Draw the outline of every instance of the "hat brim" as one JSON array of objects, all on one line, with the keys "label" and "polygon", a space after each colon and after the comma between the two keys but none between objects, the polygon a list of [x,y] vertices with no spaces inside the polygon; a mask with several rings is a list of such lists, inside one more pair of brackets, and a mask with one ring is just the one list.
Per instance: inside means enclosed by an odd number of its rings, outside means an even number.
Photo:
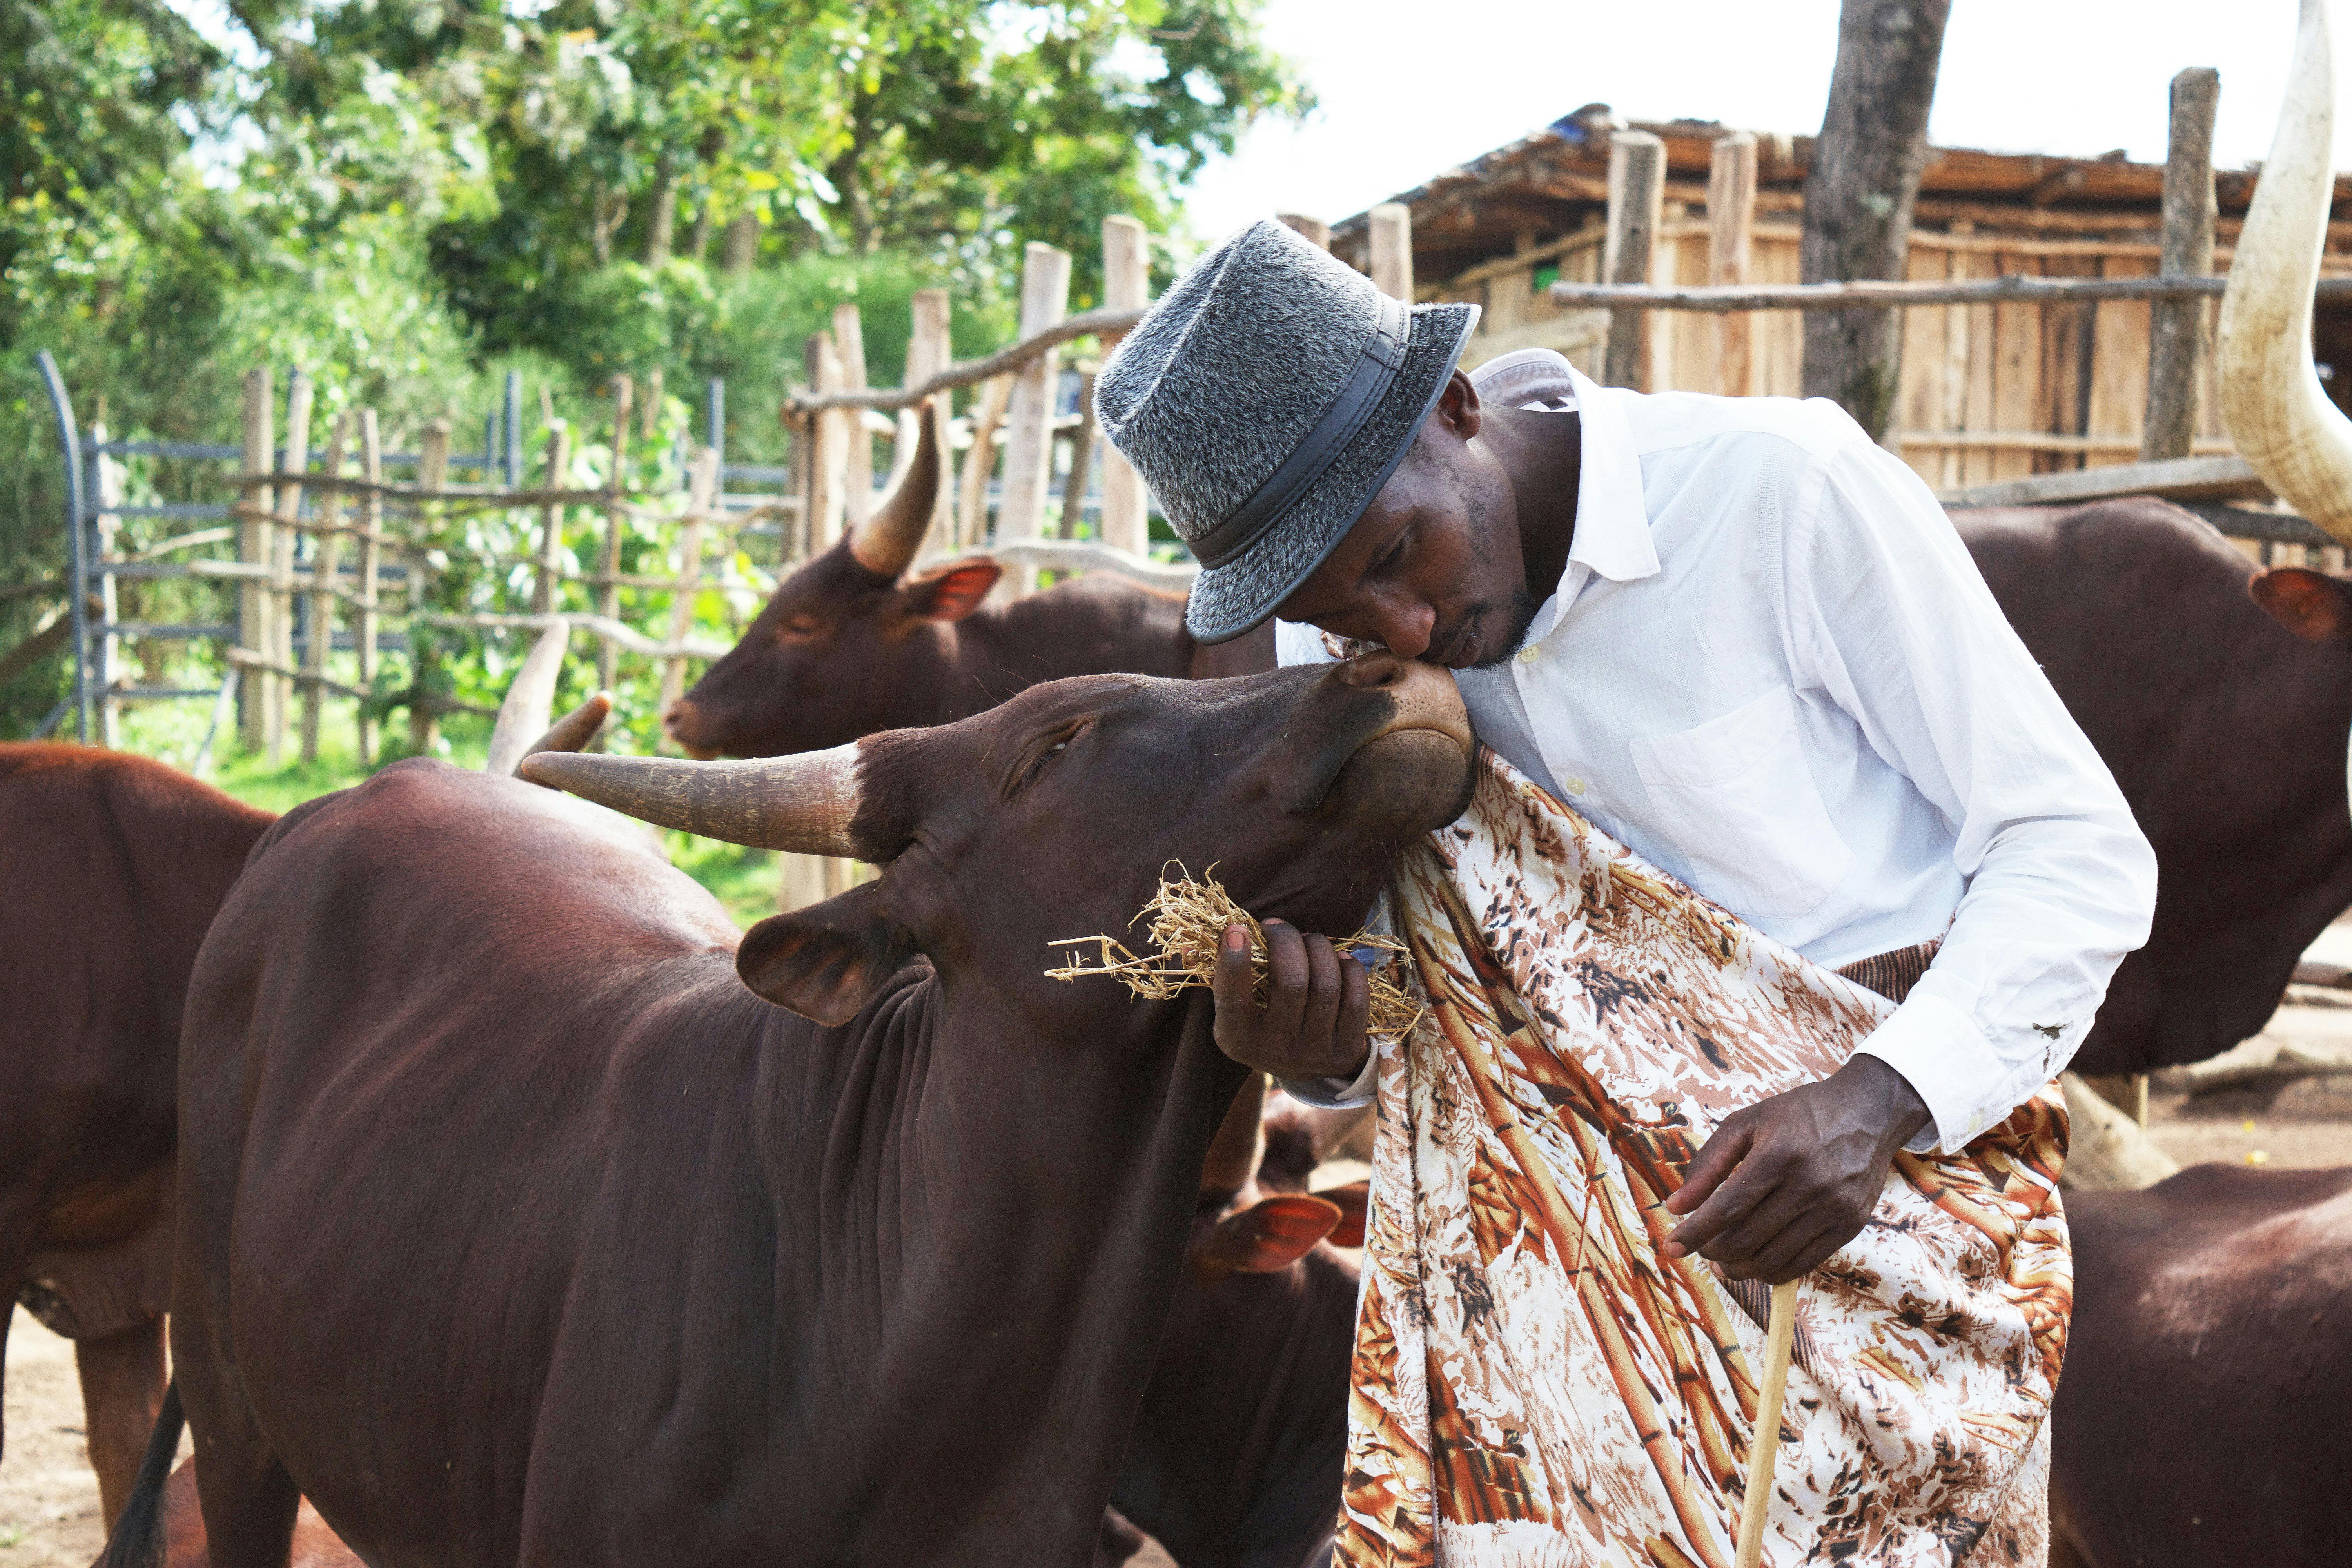
[{"label": "hat brim", "polygon": [[1314,485],[1246,550],[1233,561],[1200,572],[1192,586],[1186,611],[1186,628],[1199,643],[1215,644],[1241,637],[1262,624],[1335,550],[1398,467],[1448,384],[1481,311],[1475,304],[1445,302],[1413,306],[1404,363],[1357,435]]}]

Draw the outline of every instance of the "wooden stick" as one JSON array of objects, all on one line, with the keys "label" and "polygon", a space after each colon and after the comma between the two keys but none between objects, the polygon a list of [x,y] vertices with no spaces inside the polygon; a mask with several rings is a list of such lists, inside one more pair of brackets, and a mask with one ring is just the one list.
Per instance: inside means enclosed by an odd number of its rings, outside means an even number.
[{"label": "wooden stick", "polygon": [[[344,493],[331,489],[320,493],[318,541],[310,575],[312,584],[309,601],[309,639],[302,662],[305,670],[322,675],[331,648],[337,601],[334,591],[341,545],[339,523]],[[323,689],[315,681],[304,683],[301,689],[300,756],[306,763],[318,760]],[[330,479],[338,477],[347,454],[353,416],[348,409],[337,416],[323,461],[323,474]]]},{"label": "wooden stick", "polygon": [[1328,222],[1312,216],[1293,213],[1276,213],[1276,219],[1300,235],[1318,248],[1328,251],[1330,247],[1330,233]]},{"label": "wooden stick", "polygon": [[[1140,474],[1106,440],[1100,457],[1102,468],[1100,536],[1108,543],[1140,555],[1148,550],[1148,493]],[[1140,310],[1149,299],[1149,245],[1144,225],[1132,217],[1115,216],[1104,219],[1103,237],[1105,268],[1104,297],[1107,305],[1124,310]],[[1314,222],[1293,215],[1282,219],[1328,250],[1328,226],[1318,224],[1321,238],[1299,225]],[[1106,332],[1103,339],[1106,359],[1118,339]]]},{"label": "wooden stick", "polygon": [[[614,404],[611,453],[606,481],[608,502],[601,571],[609,575],[620,572],[622,534],[625,527],[625,515],[610,502],[625,489],[634,385],[627,374],[615,374],[609,382]],[[609,640],[599,647],[598,687],[609,690],[616,685],[618,649]],[[597,590],[597,613],[607,619],[618,619],[618,584],[607,582]]]},{"label": "wooden stick", "polygon": [[[1049,350],[1026,364],[1014,378],[998,520],[999,531],[1026,534],[1041,533],[1052,458],[1052,428],[1058,380],[1057,353]],[[1034,335],[1062,319],[1066,310],[1071,259],[1067,251],[1033,241],[1025,249],[1023,282],[1021,327],[1024,335]]]},{"label": "wooden stick", "polygon": [[[375,673],[380,552],[381,491],[372,489],[362,492],[358,594],[353,618],[357,689],[363,694],[371,692]],[[380,486],[383,476],[383,452],[376,410],[365,407],[360,414],[362,479]],[[356,749],[361,767],[373,769],[375,752],[374,726],[363,696],[356,719]]]},{"label": "wooden stick", "polygon": [[[2210,68],[2191,68],[2178,74],[2171,83],[2169,147],[2164,184],[2161,274],[2175,276],[2210,274],[2213,267],[2216,203],[2210,151],[2219,90],[2218,72]],[[2152,311],[2147,399],[2140,457],[2151,460],[2189,456],[2198,419],[2198,381],[2206,345],[2207,305],[2200,299],[2158,300]]]},{"label": "wooden stick", "polygon": [[[683,645],[691,627],[695,600],[698,590],[704,525],[699,516],[709,507],[719,486],[719,457],[712,447],[698,447],[690,469],[689,515],[681,531],[679,572],[672,595],[669,640],[672,645]],[[687,658],[681,654],[667,658],[655,713],[665,713],[684,690]]]},{"label": "wooden stick", "polygon": [[1072,316],[1027,336],[1004,349],[978,360],[957,363],[919,386],[827,393],[815,389],[787,398],[782,410],[787,417],[828,409],[894,410],[915,405],[925,397],[961,387],[975,385],[998,375],[1021,369],[1040,355],[1077,338],[1126,331],[1139,322],[1143,310],[1107,308]]},{"label": "wooden stick", "polygon": [[[420,492],[437,492],[446,482],[452,426],[445,416],[425,422],[421,434],[418,480]],[[436,754],[440,738],[439,710],[413,700],[409,705],[410,752],[425,758]],[[439,663],[430,646],[412,642],[410,652],[412,696],[430,690],[428,680]],[[407,609],[412,616],[422,608],[426,577],[412,563],[408,575]]]},{"label": "wooden stick", "polygon": [[[873,504],[873,436],[855,415],[842,420],[846,435],[846,459],[842,472],[845,501],[845,526],[852,530],[867,519]],[[842,389],[854,392],[867,389],[867,374],[860,314],[855,303],[843,303],[834,311],[834,341],[842,361]]]},{"label": "wooden stick", "polygon": [[[846,504],[845,471],[853,416],[831,409],[814,414],[809,419],[811,466],[805,554],[812,559],[832,547],[843,531]],[[812,384],[821,393],[840,389],[845,371],[835,341],[829,333],[818,333],[809,339],[809,369]]]},{"label": "wooden stick", "polygon": [[[271,560],[271,526],[261,519],[273,512],[270,487],[254,478],[273,471],[274,401],[272,373],[265,367],[248,371],[244,383],[243,432],[245,479],[243,500],[246,510],[238,525],[238,561],[268,568]],[[256,752],[265,750],[268,742],[268,712],[270,680],[265,672],[247,668],[241,685],[240,728],[245,747]],[[269,623],[271,601],[266,580],[247,580],[238,589],[239,638],[259,648],[268,648],[275,642]]]},{"label": "wooden stick", "polygon": [[[1623,311],[1663,310],[1722,312],[1758,310],[1833,310],[1866,306],[1904,307],[1947,304],[1974,305],[2217,298],[2225,291],[2226,276],[2126,276],[2104,278],[2039,277],[2021,274],[1960,282],[1932,279],[1883,280],[1727,288],[1553,284],[1552,300],[1563,308],[1602,308]],[[2314,291],[2320,302],[2352,300],[2352,278],[2321,279]]]},{"label": "wooden stick", "polygon": [[1780,1428],[1793,1342],[1795,1311],[1801,1279],[1772,1286],[1768,1342],[1757,1415],[1749,1444],[1748,1470],[1739,1523],[1735,1568],[1758,1568],[1780,1445]]},{"label": "wooden stick", "polygon": [[1400,203],[1384,203],[1372,207],[1368,215],[1370,275],[1375,285],[1381,292],[1410,304],[1414,297],[1411,207]]},{"label": "wooden stick", "polygon": [[[1745,285],[1749,279],[1756,201],[1757,146],[1753,133],[1738,132],[1717,139],[1713,145],[1707,204],[1709,249],[1707,284],[1717,287]],[[1720,321],[1719,388],[1727,395],[1741,396],[1751,393],[1752,320],[1746,313],[1727,313]]]},{"label": "wooden stick", "polygon": [[[275,497],[278,522],[272,534],[271,640],[266,645],[273,660],[280,666],[291,666],[294,615],[293,576],[302,487],[299,482],[278,486]],[[307,468],[309,460],[309,426],[314,395],[312,380],[297,369],[289,379],[283,468],[298,476]],[[273,765],[281,760],[294,687],[281,678],[271,680],[269,689],[268,755]]]},{"label": "wooden stick", "polygon": [[[560,502],[549,501],[542,506],[541,546],[535,574],[531,606],[534,613],[548,613],[555,608],[559,582],[566,575],[562,565],[563,506]],[[569,431],[566,423],[552,421],[547,446],[548,489],[560,490],[569,464]]]},{"label": "wooden stick", "polygon": [[[1615,132],[1611,141],[1609,172],[1609,228],[1601,275],[1608,282],[1596,290],[1588,286],[1570,286],[1585,291],[1648,294],[1676,292],[1648,288],[1654,272],[1656,242],[1662,216],[1666,157],[1664,142],[1652,134],[1629,131]],[[1646,317],[1621,309],[1610,324],[1603,374],[1605,384],[1647,391],[1652,378],[1651,335]],[[1609,303],[1603,300],[1563,300],[1559,285],[1554,284],[1554,303]]]},{"label": "wooden stick", "polygon": [[954,541],[962,546],[972,547],[985,543],[989,531],[986,498],[987,482],[996,464],[997,434],[1011,395],[1013,379],[1008,375],[993,379],[983,388],[972,427],[973,441],[966,455],[960,485],[959,511],[954,531]]}]

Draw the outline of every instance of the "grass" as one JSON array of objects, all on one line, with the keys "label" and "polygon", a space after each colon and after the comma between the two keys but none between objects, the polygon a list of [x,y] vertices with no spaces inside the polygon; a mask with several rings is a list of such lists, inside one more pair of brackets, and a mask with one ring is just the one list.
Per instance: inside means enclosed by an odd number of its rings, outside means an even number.
[{"label": "grass", "polygon": [[[281,813],[310,799],[361,783],[369,772],[360,765],[347,723],[340,735],[322,735],[319,760],[306,764],[294,754],[274,764],[263,754],[233,750],[223,756],[214,782],[228,795],[267,810]],[[775,852],[741,847],[667,830],[662,835],[672,863],[714,895],[739,926],[745,928],[774,912],[779,870]],[[445,724],[438,756],[459,766],[478,768],[486,757],[489,721],[474,716],[454,716]],[[152,752],[180,765],[189,760],[193,747],[177,755],[170,745],[157,745]],[[123,734],[124,750],[148,750],[134,733]],[[406,735],[404,723],[385,742],[404,746]]]}]

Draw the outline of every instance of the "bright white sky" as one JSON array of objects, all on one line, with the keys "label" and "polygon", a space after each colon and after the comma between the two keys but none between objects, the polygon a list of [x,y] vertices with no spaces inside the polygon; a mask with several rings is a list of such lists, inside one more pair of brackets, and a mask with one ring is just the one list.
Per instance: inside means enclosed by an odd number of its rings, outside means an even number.
[{"label": "bright white sky", "polygon": [[[1834,58],[1838,0],[1268,0],[1268,41],[1301,66],[1324,106],[1304,127],[1264,123],[1247,136],[1237,155],[1205,171],[1187,201],[1195,232],[1209,238],[1276,209],[1339,220],[1595,100],[1633,119],[1715,119],[1743,129],[1817,132]],[[2166,151],[2168,81],[2185,66],[2218,67],[2221,81],[2215,153],[2218,166],[2239,167],[2265,155],[2294,36],[2295,0],[1953,0],[1929,138],[1939,144],[2092,157],[2121,146],[2137,161],[2161,161]],[[2339,84],[2352,84],[2352,6],[2336,7]],[[2352,104],[2337,115],[2336,167],[2352,166]]]}]

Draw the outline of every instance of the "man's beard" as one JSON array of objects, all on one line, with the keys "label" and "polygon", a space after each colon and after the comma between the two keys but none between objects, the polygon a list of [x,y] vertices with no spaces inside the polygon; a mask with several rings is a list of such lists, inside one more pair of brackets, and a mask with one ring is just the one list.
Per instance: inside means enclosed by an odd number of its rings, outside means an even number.
[{"label": "man's beard", "polygon": [[[1505,663],[1520,650],[1542,603],[1527,583],[1523,574],[1508,602],[1509,625],[1507,635],[1470,668],[1485,670]],[[1462,484],[1465,496],[1465,513],[1475,559],[1485,565],[1493,563],[1497,525],[1491,504]],[[1471,625],[1485,619],[1499,607],[1491,599],[1472,606],[1463,618]],[[1452,463],[1449,453],[1448,472],[1461,484],[1460,466]]]},{"label": "man's beard", "polygon": [[[1507,661],[1523,647],[1533,621],[1540,609],[1541,603],[1523,581],[1513,593],[1508,606],[1510,620],[1508,633],[1496,651],[1478,660],[1471,668],[1480,669],[1491,668]],[[1494,609],[1492,605],[1481,606],[1481,615]]]}]

